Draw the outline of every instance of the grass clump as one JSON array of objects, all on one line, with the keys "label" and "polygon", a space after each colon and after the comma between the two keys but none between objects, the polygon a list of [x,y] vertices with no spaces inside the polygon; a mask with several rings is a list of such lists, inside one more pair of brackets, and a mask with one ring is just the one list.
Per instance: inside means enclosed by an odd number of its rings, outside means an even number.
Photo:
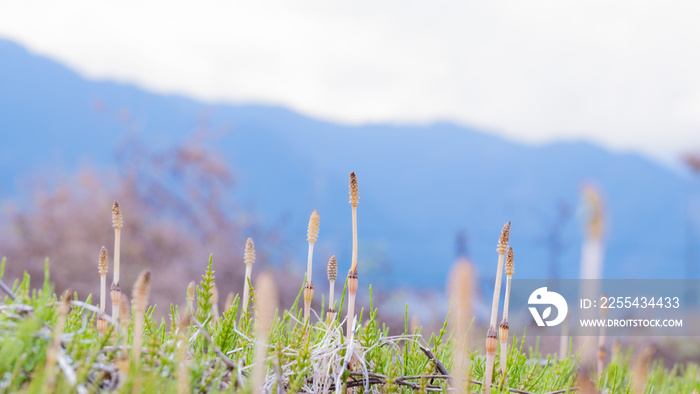
[{"label": "grass clump", "polygon": [[[208,392],[237,391],[276,392],[277,388],[289,392],[325,392],[356,387],[361,391],[378,392],[444,391],[450,386],[456,366],[466,365],[468,370],[454,375],[463,377],[461,386],[480,393],[485,371],[485,358],[477,351],[467,350],[457,333],[450,333],[448,316],[441,330],[424,339],[421,326],[397,335],[389,335],[389,329],[377,319],[378,309],[371,305],[369,311],[361,311],[357,326],[349,342],[337,321],[327,322],[316,315],[310,320],[303,320],[303,310],[297,302],[275,314],[274,284],[264,273],[251,291],[252,309],[238,316],[242,301],[237,296],[217,321],[213,323],[209,289],[215,281],[211,260],[200,283],[194,317],[186,307],[183,313],[173,305],[169,328],[164,319],[158,321],[153,318],[154,306],[144,306],[147,296],[143,274],[139,279],[142,284],[134,295],[134,311],[121,314],[122,334],[115,335],[117,322],[105,315],[107,326],[104,335],[99,335],[95,322],[101,308],[68,292],[59,301],[48,281],[41,288],[30,292],[30,277],[26,275],[11,286],[0,282],[6,292],[0,310],[0,392],[31,392],[50,387],[57,392],[83,392],[112,391]],[[689,392],[700,388],[700,371],[697,365],[677,366],[669,370],[645,353],[641,358],[617,356],[598,374],[587,377],[598,389],[613,392]],[[562,360],[539,354],[537,349],[525,349],[524,339],[513,337],[509,352],[496,357],[507,357],[508,373],[507,386],[494,382],[492,392],[505,393],[512,389],[533,393],[545,393],[579,386],[578,355],[570,354]],[[453,359],[462,352],[467,361]]]}]

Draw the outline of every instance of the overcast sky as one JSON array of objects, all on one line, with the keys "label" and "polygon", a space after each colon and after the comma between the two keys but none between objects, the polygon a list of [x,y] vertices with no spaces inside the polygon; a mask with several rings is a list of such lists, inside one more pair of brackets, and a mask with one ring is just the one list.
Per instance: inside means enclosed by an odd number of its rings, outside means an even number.
[{"label": "overcast sky", "polygon": [[66,64],[88,77],[129,82],[157,92],[182,94],[200,99],[242,103],[266,103],[282,105],[312,116],[347,123],[380,122],[406,123],[450,120],[528,143],[586,138],[614,149],[639,151],[667,160],[690,149],[700,150],[700,1],[535,1],[355,1],[343,3],[294,1],[235,4],[231,1],[189,1],[190,5],[174,1],[114,1],[38,1],[0,2],[0,37],[12,39]]}]

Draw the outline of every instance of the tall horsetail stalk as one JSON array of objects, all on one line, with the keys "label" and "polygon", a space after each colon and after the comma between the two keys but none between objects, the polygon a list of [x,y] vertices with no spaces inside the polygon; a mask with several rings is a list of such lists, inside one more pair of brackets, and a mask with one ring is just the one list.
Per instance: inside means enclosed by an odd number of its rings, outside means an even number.
[{"label": "tall horsetail stalk", "polygon": [[353,329],[354,311],[358,285],[357,261],[358,249],[357,226],[357,205],[359,202],[359,191],[357,177],[353,171],[350,175],[350,184],[349,191],[350,197],[349,201],[352,207],[352,228],[353,238],[352,261],[351,267],[348,273],[348,277],[347,286],[349,294],[347,317],[347,330],[346,335],[349,341]]},{"label": "tall horsetail stalk", "polygon": [[244,262],[246,266],[244,287],[242,308],[242,312],[246,313],[248,309],[250,289],[250,284],[252,273],[252,266],[255,262],[256,256],[255,250],[254,243],[252,238],[247,238],[244,255]]},{"label": "tall horsetail stalk", "polygon": [[[581,192],[587,213],[585,234],[581,251],[580,279],[585,281],[586,285],[579,288],[579,299],[593,299],[599,297],[602,291],[600,282],[603,273],[604,251],[604,239],[606,216],[602,195],[597,187],[591,184],[586,184]],[[595,336],[588,335],[576,337],[577,347],[581,352],[582,363],[588,367],[592,366],[597,357],[597,340]],[[579,317],[585,319],[592,319],[596,317],[593,309],[583,309]]]},{"label": "tall horsetail stalk", "polygon": [[504,225],[498,244],[497,249],[499,255],[497,272],[496,276],[489,330],[487,331],[486,342],[486,349],[487,353],[486,362],[486,368],[484,374],[484,380],[483,385],[487,394],[490,393],[496,347],[497,347],[497,314],[500,295],[503,268],[505,256],[508,249],[508,244],[510,232],[510,221]]},{"label": "tall horsetail stalk", "polygon": [[500,366],[505,382],[507,367],[507,357],[509,329],[508,316],[511,285],[512,277],[514,273],[514,257],[513,248],[509,247],[505,264],[506,282],[506,286],[504,303],[503,318],[499,327],[499,337],[501,348]]},{"label": "tall horsetail stalk", "polygon": [[150,291],[150,277],[151,275],[149,270],[145,270],[139,275],[132,291],[133,307],[134,323],[132,355],[135,365],[139,365],[143,336],[143,332],[146,308]]},{"label": "tall horsetail stalk", "polygon": [[112,222],[114,229],[114,267],[113,280],[110,292],[112,304],[112,316],[114,320],[119,320],[121,290],[120,285],[120,248],[121,230],[123,226],[123,217],[119,203],[115,200],[112,210]]},{"label": "tall horsetail stalk", "polygon": [[[473,286],[474,273],[473,266],[465,259],[459,259],[454,265],[449,274],[448,288],[450,303],[450,318],[448,319],[452,333],[455,339],[451,384],[455,391],[459,393],[467,392],[469,385],[464,383],[470,381],[469,377],[468,362],[469,357],[468,346],[468,332],[469,324],[472,315],[471,308],[472,297],[474,285]],[[411,332],[415,333],[418,326],[417,322],[411,322],[412,327]],[[418,317],[414,315],[416,321]]]},{"label": "tall horsetail stalk", "polygon": [[334,292],[335,282],[337,278],[337,260],[334,254],[329,260],[327,267],[327,274],[330,286],[329,287],[329,307],[326,315],[327,325],[334,319],[336,314],[334,306]]},{"label": "tall horsetail stalk", "polygon": [[272,329],[277,307],[277,295],[276,286],[271,276],[266,273],[261,274],[256,283],[256,305],[258,324],[258,335],[255,350],[255,364],[253,368],[252,381],[252,393],[262,393],[267,371],[267,362],[266,357],[268,349],[268,339]]},{"label": "tall horsetail stalk", "polygon": [[[106,277],[108,269],[108,253],[106,248],[103,245],[99,255],[98,270],[100,277],[100,310],[104,315],[106,308]],[[102,335],[106,328],[106,321],[101,315],[97,320],[97,326],[99,334]]]},{"label": "tall horsetail stalk", "polygon": [[314,288],[312,280],[312,267],[314,246],[317,240],[319,232],[319,214],[315,209],[311,215],[309,220],[307,233],[308,249],[307,263],[306,282],[303,293],[304,297],[304,319],[305,321],[310,318],[310,308],[314,292]]}]

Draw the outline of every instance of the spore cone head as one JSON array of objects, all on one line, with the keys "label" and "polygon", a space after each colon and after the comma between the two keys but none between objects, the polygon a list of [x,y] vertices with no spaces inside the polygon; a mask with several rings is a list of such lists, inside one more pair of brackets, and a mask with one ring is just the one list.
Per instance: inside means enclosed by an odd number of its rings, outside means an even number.
[{"label": "spore cone head", "polygon": [[514,274],[514,256],[513,249],[511,246],[508,251],[506,260],[505,269],[506,275],[511,276]]},{"label": "spore cone head", "polygon": [[106,275],[108,270],[108,254],[107,250],[103,245],[100,251],[98,267],[99,274],[102,276]]},{"label": "spore cone head", "polygon": [[335,281],[337,278],[337,261],[335,255],[333,255],[329,260],[327,268],[328,280],[331,281]]},{"label": "spore cone head", "polygon": [[112,219],[113,227],[116,229],[121,229],[123,226],[123,218],[121,210],[119,203],[115,200],[112,210]]},{"label": "spore cone head", "polygon": [[505,247],[508,245],[509,241],[511,223],[509,220],[503,227],[502,232],[500,236],[499,243],[500,246]]},{"label": "spore cone head", "polygon": [[246,243],[244,255],[244,263],[247,264],[253,264],[255,261],[256,256],[253,239],[249,237],[246,241]]},{"label": "spore cone head", "polygon": [[307,241],[314,244],[317,240],[319,232],[319,216],[318,211],[314,210],[311,215],[309,221],[307,235]]},{"label": "spore cone head", "polygon": [[350,201],[349,199],[350,204],[354,207],[356,207],[359,202],[359,191],[357,178],[354,172],[353,171],[350,175]]}]

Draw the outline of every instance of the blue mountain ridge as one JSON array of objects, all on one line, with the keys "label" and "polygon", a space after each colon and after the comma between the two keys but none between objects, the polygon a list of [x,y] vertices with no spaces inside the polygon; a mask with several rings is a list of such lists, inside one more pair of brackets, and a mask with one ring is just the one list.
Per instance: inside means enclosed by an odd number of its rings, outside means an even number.
[{"label": "blue mountain ridge", "polygon": [[[178,96],[153,94],[128,84],[88,80],[53,60],[32,54],[12,41],[0,40],[0,195],[0,199],[15,196],[24,179],[38,174],[56,179],[65,178],[82,164],[108,169],[114,166],[114,150],[134,129],[152,148],[165,147],[183,141],[206,113],[209,125],[232,130],[214,143],[235,170],[237,182],[234,198],[269,226],[283,216],[289,218],[285,230],[291,239],[299,239],[297,265],[304,266],[307,216],[316,208],[321,216],[321,232],[315,261],[326,261],[330,254],[337,254],[340,266],[349,266],[351,233],[348,197],[348,173],[356,171],[360,186],[359,224],[361,274],[368,283],[441,287],[455,257],[455,236],[461,230],[467,231],[469,253],[483,279],[495,275],[496,245],[502,225],[509,219],[513,224],[511,243],[516,252],[516,276],[523,278],[542,278],[548,273],[547,250],[543,241],[561,201],[574,208],[574,218],[560,229],[564,243],[559,270],[562,277],[574,278],[578,275],[582,226],[578,200],[582,183],[591,180],[603,190],[609,214],[604,275],[610,278],[677,278],[684,274],[684,237],[687,182],[683,177],[638,154],[614,153],[585,142],[565,142],[534,146],[519,144],[469,128],[440,122],[424,125],[373,124],[350,126],[310,118],[283,108],[261,105],[231,105],[201,102]],[[118,119],[128,115],[132,121],[128,127]]]}]

